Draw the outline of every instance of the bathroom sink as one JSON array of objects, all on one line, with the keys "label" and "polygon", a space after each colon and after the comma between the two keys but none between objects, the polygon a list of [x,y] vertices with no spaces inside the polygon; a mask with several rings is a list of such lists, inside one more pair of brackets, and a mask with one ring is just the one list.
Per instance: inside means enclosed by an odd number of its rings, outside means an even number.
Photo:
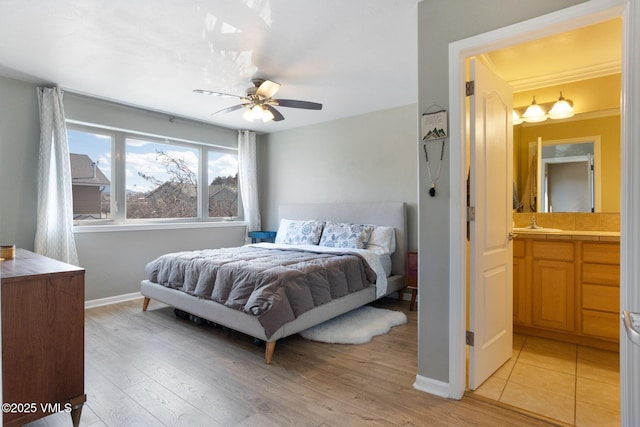
[{"label": "bathroom sink", "polygon": [[562,229],[552,228],[541,227],[537,228],[521,227],[519,228],[513,228],[513,232],[518,233],[518,232],[527,233],[556,233],[564,231]]}]

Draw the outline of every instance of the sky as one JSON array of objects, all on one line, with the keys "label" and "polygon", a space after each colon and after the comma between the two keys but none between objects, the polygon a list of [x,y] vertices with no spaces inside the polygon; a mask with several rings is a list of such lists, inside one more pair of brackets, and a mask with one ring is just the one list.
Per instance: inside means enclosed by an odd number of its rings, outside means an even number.
[{"label": "sky", "polygon": [[[136,139],[128,138],[126,142],[126,190],[145,192],[155,188],[152,183],[139,176],[139,172],[151,176],[163,182],[168,179],[165,167],[157,160],[157,153],[161,150],[175,158],[184,160],[195,173],[198,169],[197,156],[199,151],[195,148],[144,141],[144,138]],[[107,134],[90,133],[73,129],[68,129],[69,153],[85,154],[97,163],[98,168],[111,180],[112,162],[111,137]],[[237,154],[230,152],[209,151],[208,168],[208,184],[217,176],[232,176],[236,174],[238,169]]]}]

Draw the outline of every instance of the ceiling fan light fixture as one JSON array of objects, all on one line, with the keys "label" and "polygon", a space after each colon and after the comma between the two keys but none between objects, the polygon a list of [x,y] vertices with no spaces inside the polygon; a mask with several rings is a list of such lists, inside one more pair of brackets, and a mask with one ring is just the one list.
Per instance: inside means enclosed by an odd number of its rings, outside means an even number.
[{"label": "ceiling fan light fixture", "polygon": [[248,121],[252,122],[256,120],[262,120],[263,122],[267,122],[273,120],[274,116],[271,112],[262,105],[253,105],[252,107],[246,110],[243,114],[243,118]]},{"label": "ceiling fan light fixture", "polygon": [[562,92],[560,92],[560,96],[557,102],[553,106],[549,112],[549,117],[552,119],[563,119],[571,117],[574,115],[573,107],[573,103],[563,97]]},{"label": "ceiling fan light fixture", "polygon": [[532,102],[529,106],[525,112],[522,116],[522,120],[526,122],[533,123],[545,121],[547,118],[545,111],[537,104],[534,96]]},{"label": "ceiling fan light fixture", "polygon": [[253,86],[246,89],[246,96],[235,95],[203,89],[194,89],[194,93],[209,95],[231,97],[240,99],[242,103],[216,111],[210,115],[229,113],[244,108],[246,108],[242,116],[246,121],[253,122],[258,119],[267,122],[271,121],[278,122],[284,120],[284,116],[274,107],[279,106],[301,109],[312,110],[322,110],[322,104],[314,102],[304,101],[292,99],[274,99],[273,97],[280,88],[280,84],[264,79],[257,78],[252,80]]},{"label": "ceiling fan light fixture", "polygon": [[242,117],[246,120],[253,123],[254,119],[252,111],[252,108],[249,108],[243,113]]},{"label": "ceiling fan light fixture", "polygon": [[272,112],[266,108],[263,107],[263,113],[262,118],[263,122],[267,122],[273,120],[274,118],[274,116]]}]

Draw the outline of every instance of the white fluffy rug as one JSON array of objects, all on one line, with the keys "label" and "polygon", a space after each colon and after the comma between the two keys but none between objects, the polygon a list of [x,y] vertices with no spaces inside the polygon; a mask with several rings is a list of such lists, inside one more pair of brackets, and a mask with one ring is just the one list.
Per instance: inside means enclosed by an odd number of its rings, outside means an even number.
[{"label": "white fluffy rug", "polygon": [[404,313],[395,311],[367,306],[363,306],[313,327],[300,332],[301,337],[311,340],[329,343],[348,344],[360,344],[370,342],[373,336],[385,334],[389,332],[391,327],[404,324],[408,321]]}]

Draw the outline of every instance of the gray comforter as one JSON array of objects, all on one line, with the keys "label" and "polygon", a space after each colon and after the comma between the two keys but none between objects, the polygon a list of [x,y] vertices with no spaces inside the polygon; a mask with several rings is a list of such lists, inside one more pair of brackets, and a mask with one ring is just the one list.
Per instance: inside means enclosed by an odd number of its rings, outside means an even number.
[{"label": "gray comforter", "polygon": [[270,249],[248,246],[243,247],[183,252],[164,255],[147,264],[145,270],[148,279],[155,283],[180,290],[198,297],[210,299],[227,306],[257,316],[268,338],[282,326],[310,309],[375,284],[376,274],[360,254],[353,253],[319,253],[297,250]]}]

